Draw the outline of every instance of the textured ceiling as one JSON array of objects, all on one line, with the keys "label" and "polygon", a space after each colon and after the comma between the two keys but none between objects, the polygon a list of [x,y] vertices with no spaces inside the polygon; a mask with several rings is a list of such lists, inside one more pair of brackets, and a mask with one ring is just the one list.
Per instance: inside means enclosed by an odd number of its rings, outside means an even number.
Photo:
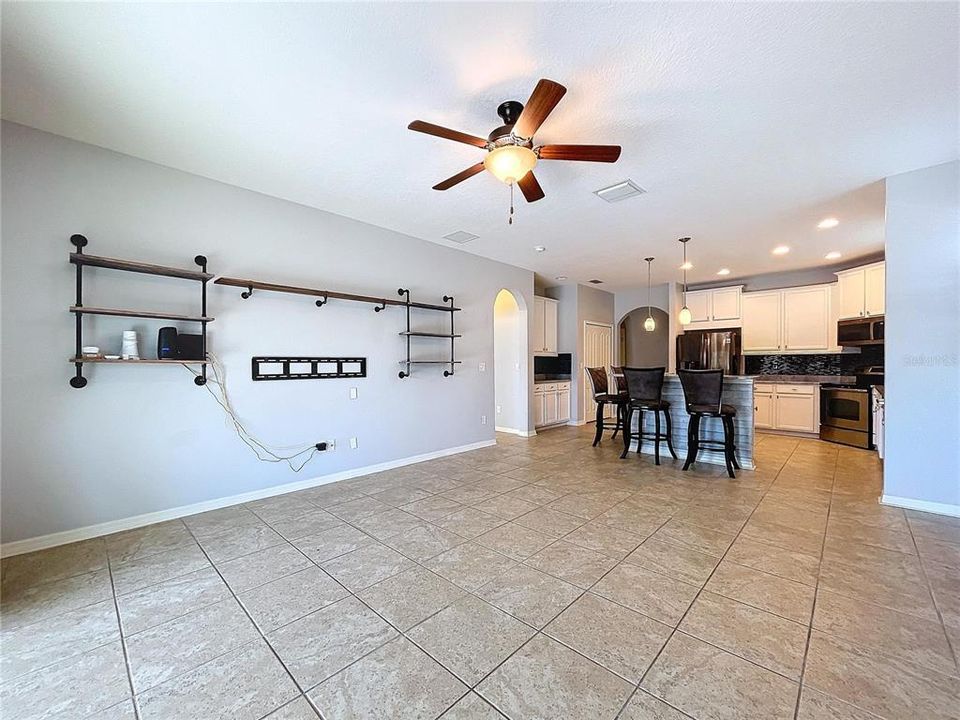
[{"label": "textured ceiling", "polygon": [[[680,235],[692,235],[690,282],[709,280],[724,265],[736,276],[827,264],[822,255],[836,249],[849,258],[883,248],[883,177],[958,157],[958,7],[956,3],[284,4],[3,3],[2,110],[7,119],[447,245],[440,236],[461,229],[481,236],[465,250],[571,280],[604,279],[610,289],[645,282],[644,256],[656,255],[655,282],[678,277]],[[543,161],[536,172],[547,198],[531,206],[519,201],[514,226],[507,226],[508,190],[486,172],[445,193],[429,187],[481,159],[483,150],[406,131],[407,123],[418,118],[483,136],[499,123],[494,108],[506,98],[524,101],[540,76],[561,81],[569,92],[538,133],[538,142],[617,143],[625,149],[616,165]],[[630,177],[649,192],[638,198],[607,205],[592,191]],[[831,214],[842,221],[833,231],[818,230],[815,223]],[[774,258],[770,248],[790,244],[792,253]]]}]

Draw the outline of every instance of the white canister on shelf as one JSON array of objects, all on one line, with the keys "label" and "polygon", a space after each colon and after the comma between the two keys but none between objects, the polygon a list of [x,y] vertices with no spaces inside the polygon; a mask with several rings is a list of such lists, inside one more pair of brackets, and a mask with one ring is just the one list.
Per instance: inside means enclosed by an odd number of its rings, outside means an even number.
[{"label": "white canister on shelf", "polygon": [[123,331],[121,355],[122,359],[127,360],[139,360],[138,341],[136,331]]}]

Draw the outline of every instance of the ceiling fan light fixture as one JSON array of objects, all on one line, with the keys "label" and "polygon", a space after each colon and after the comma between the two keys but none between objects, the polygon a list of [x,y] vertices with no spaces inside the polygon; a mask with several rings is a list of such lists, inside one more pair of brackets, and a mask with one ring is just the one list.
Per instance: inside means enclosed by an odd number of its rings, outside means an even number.
[{"label": "ceiling fan light fixture", "polygon": [[533,150],[521,145],[505,145],[490,151],[484,159],[483,164],[486,169],[502,182],[508,184],[513,184],[521,179],[537,165],[537,155]]}]

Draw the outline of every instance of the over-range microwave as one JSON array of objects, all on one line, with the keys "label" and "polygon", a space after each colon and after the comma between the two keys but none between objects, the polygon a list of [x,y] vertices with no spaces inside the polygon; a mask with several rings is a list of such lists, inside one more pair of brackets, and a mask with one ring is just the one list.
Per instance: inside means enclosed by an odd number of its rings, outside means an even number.
[{"label": "over-range microwave", "polygon": [[884,316],[876,316],[867,318],[858,318],[839,321],[837,333],[838,345],[843,346],[856,346],[879,345],[884,344]]}]

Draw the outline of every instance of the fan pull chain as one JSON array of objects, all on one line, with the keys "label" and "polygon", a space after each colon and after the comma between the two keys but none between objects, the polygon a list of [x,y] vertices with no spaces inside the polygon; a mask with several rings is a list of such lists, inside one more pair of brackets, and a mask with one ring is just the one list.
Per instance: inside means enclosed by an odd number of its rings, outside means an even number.
[{"label": "fan pull chain", "polygon": [[515,183],[511,182],[510,185],[510,206],[508,224],[511,225],[513,224],[514,205],[514,187]]}]

